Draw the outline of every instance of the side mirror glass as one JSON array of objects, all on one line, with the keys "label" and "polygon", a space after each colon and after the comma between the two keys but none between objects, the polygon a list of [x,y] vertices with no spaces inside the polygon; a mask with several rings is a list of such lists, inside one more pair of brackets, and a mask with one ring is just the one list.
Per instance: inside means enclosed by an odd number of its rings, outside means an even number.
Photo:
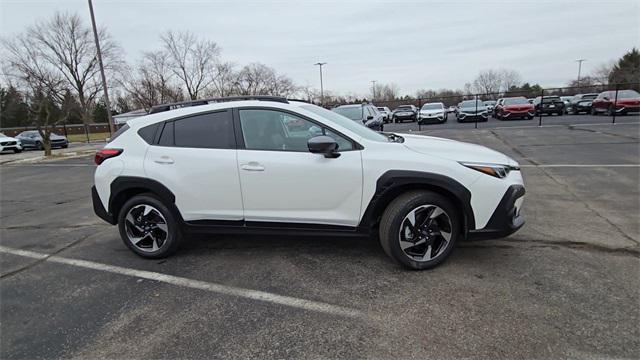
[{"label": "side mirror glass", "polygon": [[311,153],[315,153],[322,154],[327,158],[336,158],[341,155],[337,152],[338,148],[338,144],[331,136],[321,135],[310,138],[307,142],[308,148]]}]

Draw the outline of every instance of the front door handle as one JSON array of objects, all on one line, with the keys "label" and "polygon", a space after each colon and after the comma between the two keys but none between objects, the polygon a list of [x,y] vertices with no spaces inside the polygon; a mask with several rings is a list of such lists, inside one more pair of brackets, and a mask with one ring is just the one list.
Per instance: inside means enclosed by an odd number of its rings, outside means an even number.
[{"label": "front door handle", "polygon": [[241,169],[247,171],[264,171],[265,169],[266,168],[259,163],[257,162],[249,162],[249,163],[241,165]]},{"label": "front door handle", "polygon": [[162,156],[158,159],[155,159],[154,162],[160,164],[173,164],[174,162],[174,160],[168,156]]}]

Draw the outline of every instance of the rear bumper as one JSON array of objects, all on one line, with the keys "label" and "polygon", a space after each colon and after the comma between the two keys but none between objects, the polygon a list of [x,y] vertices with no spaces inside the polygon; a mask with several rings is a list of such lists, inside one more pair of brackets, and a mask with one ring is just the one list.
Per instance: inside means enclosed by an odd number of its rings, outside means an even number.
[{"label": "rear bumper", "polygon": [[525,195],[525,188],[521,185],[512,185],[506,191],[486,226],[482,229],[474,230],[469,230],[467,240],[485,240],[505,237],[511,235],[522,227],[525,222],[524,218],[520,213],[521,201],[517,202]]},{"label": "rear bumper", "polygon": [[92,186],[91,190],[93,207],[95,214],[102,219],[108,223],[114,225],[116,224],[116,222],[113,215],[109,213],[105,210],[101,200],[95,187],[96,186]]}]

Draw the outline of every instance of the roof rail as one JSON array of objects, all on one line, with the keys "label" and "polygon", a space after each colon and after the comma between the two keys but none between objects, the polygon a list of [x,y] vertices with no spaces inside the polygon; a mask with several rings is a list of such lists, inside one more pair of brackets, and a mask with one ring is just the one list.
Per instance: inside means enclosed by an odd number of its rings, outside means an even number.
[{"label": "roof rail", "polygon": [[176,109],[186,107],[205,105],[211,103],[234,101],[250,100],[269,101],[288,103],[287,98],[276,96],[254,95],[248,95],[246,96],[233,96],[229,97],[207,98],[203,99],[186,101],[157,105],[150,108],[148,114],[152,114]]}]

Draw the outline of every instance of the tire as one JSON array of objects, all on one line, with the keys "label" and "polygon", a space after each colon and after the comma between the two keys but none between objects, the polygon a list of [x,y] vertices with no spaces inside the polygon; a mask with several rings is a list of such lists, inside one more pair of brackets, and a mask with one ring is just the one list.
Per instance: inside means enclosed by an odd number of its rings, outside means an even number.
[{"label": "tire", "polygon": [[14,153],[20,153],[24,150],[20,149],[14,149],[14,151],[13,149]]},{"label": "tire", "polygon": [[530,115],[529,114],[526,118],[529,120],[532,120],[534,117]]},{"label": "tire", "polygon": [[[144,258],[154,259],[166,257],[174,253],[178,250],[182,237],[176,217],[161,200],[152,194],[148,193],[147,194],[137,195],[127,201],[120,210],[118,218],[118,226],[121,238],[127,247],[136,254]],[[149,234],[156,237],[151,237],[144,235],[144,231],[138,230],[146,225],[143,213],[147,210],[145,206],[154,208],[147,214],[146,219],[149,223],[156,222],[156,228],[150,231]],[[143,215],[143,222],[127,223],[127,217],[130,211],[133,218]],[[159,225],[163,222],[157,220],[163,220],[167,231],[163,231]],[[133,238],[138,237],[138,245],[134,244]],[[162,218],[157,217],[159,212]],[[153,247],[158,247],[154,251]]]},{"label": "tire", "polygon": [[36,142],[35,144],[35,148],[38,150],[44,150],[43,144],[40,142]]},{"label": "tire", "polygon": [[597,114],[596,110],[594,110],[596,109],[592,107],[590,113],[592,116],[596,116]]},{"label": "tire", "polygon": [[[461,233],[461,224],[457,209],[450,200],[439,194],[428,191],[410,191],[399,196],[388,205],[383,214],[379,229],[380,242],[386,254],[397,262],[410,269],[421,270],[433,268],[443,262],[450,254]],[[426,220],[424,229],[420,234],[425,237],[417,240],[423,244],[408,246],[413,241],[407,241],[409,234],[416,235],[409,230],[410,213],[414,213],[414,225]],[[443,211],[442,213],[432,218],[435,212]],[[419,253],[417,255],[409,254],[413,252]],[[424,251],[423,256],[419,255]],[[447,240],[447,230],[449,239]]]},{"label": "tire", "polygon": [[64,148],[62,149],[67,148],[68,148],[68,145],[62,145],[61,148]]},{"label": "tire", "polygon": [[612,105],[609,105],[609,106],[607,110],[607,115],[610,116],[614,116],[615,111]]}]

